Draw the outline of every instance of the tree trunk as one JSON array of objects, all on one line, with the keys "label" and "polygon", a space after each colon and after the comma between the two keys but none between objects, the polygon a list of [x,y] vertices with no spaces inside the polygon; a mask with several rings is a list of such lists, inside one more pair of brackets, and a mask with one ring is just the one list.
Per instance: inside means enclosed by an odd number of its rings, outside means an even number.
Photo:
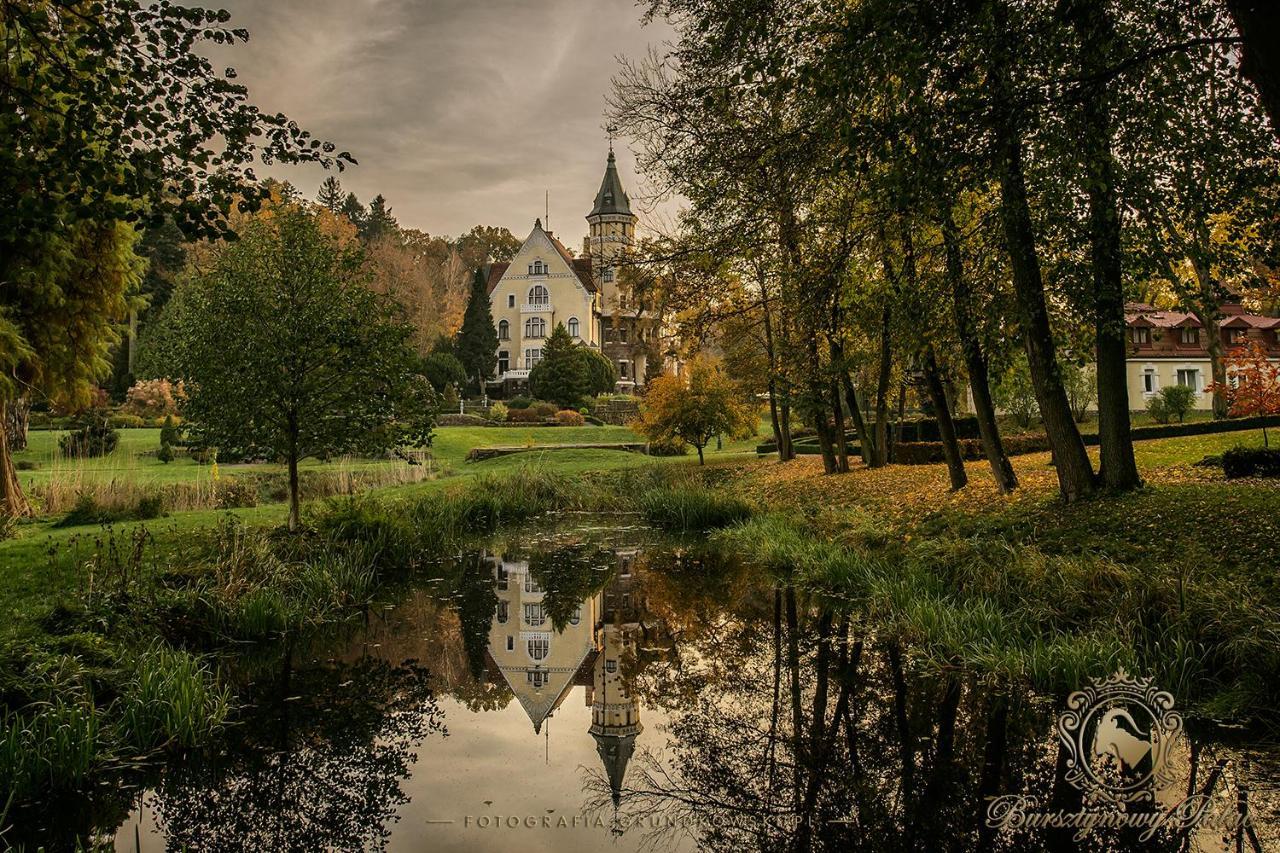
[{"label": "tree trunk", "polygon": [[859,450],[864,463],[870,467],[874,456],[874,439],[868,432],[866,421],[862,411],[856,387],[853,381],[851,373],[844,364],[844,356],[843,343],[833,336],[829,342],[832,355],[832,361],[837,370],[845,408],[848,412],[859,441]]},{"label": "tree trunk", "polygon": [[961,489],[967,484],[967,475],[964,465],[963,455],[959,446],[951,413],[947,406],[945,391],[934,353],[930,347],[925,353],[923,359],[923,370],[926,389],[934,408],[940,436],[948,468],[952,492]]},{"label": "tree trunk", "polygon": [[1002,493],[1009,493],[1018,487],[1018,480],[1003,446],[990,389],[988,363],[975,327],[972,291],[964,271],[959,234],[948,201],[943,201],[940,211],[947,272],[953,298],[953,314],[967,369],[981,441],[998,489]]},{"label": "tree trunk", "polygon": [[1280,139],[1280,6],[1273,0],[1226,0],[1226,4],[1243,40],[1240,68],[1242,74],[1256,86],[1260,93],[1262,103],[1270,118],[1273,132]]},{"label": "tree trunk", "polygon": [[696,447],[698,453],[699,465],[701,466],[705,465],[704,454],[704,446],[701,444],[697,444]]},{"label": "tree trunk", "polygon": [[[1021,131],[1009,109],[1016,100],[1008,79],[1007,57],[998,54],[990,70],[993,83],[992,98],[997,107],[994,129],[998,176],[1001,188],[1001,217],[1030,371],[1046,434],[1054,454],[1061,495],[1068,503],[1093,495],[1096,479],[1072,414],[1059,371],[1025,183]],[[1009,35],[1003,19],[1003,4],[998,0],[992,6],[997,11],[994,37],[998,44]]]},{"label": "tree trunk", "polygon": [[3,404],[3,419],[0,425],[8,430],[8,437],[10,452],[16,452],[27,449],[30,405],[26,398],[20,397]]},{"label": "tree trunk", "polygon": [[823,459],[825,474],[836,473],[837,468],[830,426],[828,420],[828,406],[825,396],[821,373],[820,355],[816,336],[811,334],[807,345],[808,359],[808,391],[810,398],[808,402]]},{"label": "tree trunk", "polygon": [[1199,289],[1198,297],[1192,311],[1202,324],[1206,350],[1209,356],[1213,390],[1212,399],[1213,419],[1218,420],[1228,418],[1229,406],[1226,394],[1227,381],[1226,356],[1219,320],[1219,307],[1216,289],[1209,270],[1204,264],[1193,258],[1192,263],[1197,278]]},{"label": "tree trunk", "polygon": [[791,440],[789,418],[785,403],[779,407],[778,370],[778,357],[774,337],[768,293],[764,276],[760,274],[759,281],[761,289],[761,303],[766,350],[769,369],[768,388],[771,420],[780,462],[795,458]]},{"label": "tree trunk", "polygon": [[298,429],[295,416],[291,414],[288,419],[289,443],[287,458],[289,489],[289,503],[288,528],[289,532],[297,532],[300,528],[300,508],[298,462]]},{"label": "tree trunk", "polygon": [[881,326],[881,336],[879,356],[879,373],[877,379],[877,388],[875,410],[875,422],[874,459],[870,467],[882,467],[888,463],[888,397],[892,371],[891,350],[891,310],[886,306],[882,311]]},{"label": "tree trunk", "polygon": [[29,517],[34,513],[21,488],[13,462],[8,437],[8,431],[5,423],[0,423],[0,517]]},{"label": "tree trunk", "polygon": [[850,470],[849,463],[848,448],[844,422],[842,394],[837,380],[833,379],[830,384],[832,403],[837,470],[841,473],[846,473]]},{"label": "tree trunk", "polygon": [[1072,23],[1082,40],[1082,76],[1099,81],[1086,88],[1081,108],[1082,118],[1081,139],[1089,207],[1089,234],[1092,266],[1101,478],[1106,488],[1121,492],[1140,487],[1130,428],[1121,236],[1122,223],[1117,199],[1115,159],[1112,150],[1112,124],[1110,94],[1103,76],[1114,52],[1114,25],[1104,0],[1077,0],[1071,15]]}]

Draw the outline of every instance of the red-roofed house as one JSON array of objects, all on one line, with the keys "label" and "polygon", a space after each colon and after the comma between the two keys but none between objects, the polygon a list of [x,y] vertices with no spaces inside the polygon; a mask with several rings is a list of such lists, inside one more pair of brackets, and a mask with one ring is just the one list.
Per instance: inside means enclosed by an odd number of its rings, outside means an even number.
[{"label": "red-roofed house", "polygon": [[[1129,395],[1132,408],[1139,409],[1163,387],[1174,384],[1191,386],[1197,391],[1197,408],[1208,410],[1212,406],[1211,395],[1204,390],[1213,382],[1203,324],[1191,313],[1158,310],[1147,304],[1131,303],[1125,307],[1129,344]],[[1239,303],[1226,303],[1221,306],[1220,334],[1226,352],[1251,340],[1262,341],[1275,361],[1280,362],[1280,318],[1249,314]]]}]

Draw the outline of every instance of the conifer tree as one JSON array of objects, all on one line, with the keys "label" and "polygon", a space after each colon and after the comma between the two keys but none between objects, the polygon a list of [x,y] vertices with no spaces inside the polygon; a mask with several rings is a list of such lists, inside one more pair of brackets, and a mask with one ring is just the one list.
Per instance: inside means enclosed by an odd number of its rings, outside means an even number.
[{"label": "conifer tree", "polygon": [[398,223],[392,215],[383,195],[379,194],[371,201],[367,214],[361,223],[356,223],[360,226],[362,238],[367,241],[371,241],[393,232],[398,229]]},{"label": "conifer tree", "polygon": [[365,211],[362,204],[354,193],[349,192],[346,196],[341,205],[340,212],[353,224],[360,228],[365,221],[366,217]]},{"label": "conifer tree", "polygon": [[318,203],[334,214],[341,212],[345,200],[340,182],[337,177],[331,175],[325,179],[320,188],[317,199]]},{"label": "conifer tree", "polygon": [[469,384],[477,394],[482,390],[485,381],[493,377],[497,361],[496,353],[498,338],[491,311],[486,278],[482,268],[478,268],[475,273],[472,288],[461,326],[456,338],[455,355],[464,367]]},{"label": "conifer tree", "polygon": [[543,356],[531,372],[529,377],[530,389],[534,396],[567,408],[575,408],[579,405],[588,381],[586,366],[563,323],[558,323],[543,350]]}]

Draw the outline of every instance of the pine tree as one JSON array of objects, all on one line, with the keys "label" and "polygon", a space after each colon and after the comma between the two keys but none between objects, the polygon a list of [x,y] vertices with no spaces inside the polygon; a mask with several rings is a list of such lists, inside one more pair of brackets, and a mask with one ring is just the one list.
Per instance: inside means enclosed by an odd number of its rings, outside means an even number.
[{"label": "pine tree", "polygon": [[577,408],[588,384],[586,366],[563,323],[558,323],[543,350],[542,358],[530,374],[529,380],[531,392],[539,399],[550,401],[567,408]]},{"label": "pine tree", "polygon": [[364,207],[355,194],[349,192],[343,201],[341,206],[340,211],[350,222],[358,227],[362,227],[366,217]]},{"label": "pine tree", "polygon": [[496,351],[498,340],[490,305],[486,277],[482,268],[478,268],[475,273],[471,292],[461,327],[456,337],[455,354],[465,369],[469,384],[477,394],[482,390],[484,382],[493,377],[497,360]]},{"label": "pine tree", "polygon": [[344,201],[341,184],[337,177],[331,175],[325,179],[320,188],[317,199],[318,203],[335,215],[342,210]]},{"label": "pine tree", "polygon": [[393,232],[398,229],[398,223],[392,215],[383,195],[379,194],[371,202],[366,216],[360,225],[362,238],[367,241],[371,241]]}]

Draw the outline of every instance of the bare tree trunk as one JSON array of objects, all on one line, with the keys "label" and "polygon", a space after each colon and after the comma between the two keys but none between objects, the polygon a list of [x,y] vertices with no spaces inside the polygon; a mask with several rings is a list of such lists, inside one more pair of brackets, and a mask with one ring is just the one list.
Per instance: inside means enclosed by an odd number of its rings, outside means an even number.
[{"label": "bare tree trunk", "polygon": [[981,441],[998,489],[1002,493],[1009,493],[1018,487],[1018,480],[1003,446],[989,384],[988,363],[975,326],[972,289],[964,272],[959,234],[948,202],[943,201],[940,212],[948,278],[951,286],[954,319],[966,365]]},{"label": "bare tree trunk", "polygon": [[1101,480],[1108,489],[1127,492],[1142,485],[1136,464],[1130,428],[1121,236],[1122,223],[1117,199],[1115,159],[1112,150],[1112,124],[1110,95],[1104,75],[1114,49],[1114,25],[1104,0],[1077,0],[1071,11],[1072,23],[1082,40],[1082,75],[1099,80],[1086,88],[1082,106],[1082,156],[1088,177],[1089,221],[1093,283]]},{"label": "bare tree trunk", "polygon": [[882,467],[888,463],[888,397],[892,371],[891,350],[891,310],[886,306],[882,311],[881,324],[881,335],[875,411],[875,427],[874,460],[870,467]]},{"label": "bare tree trunk", "polygon": [[27,449],[30,407],[28,400],[23,396],[3,404],[3,419],[0,425],[7,429],[10,451],[15,452]]},{"label": "bare tree trunk", "polygon": [[34,513],[21,488],[12,459],[6,424],[0,422],[0,517],[29,517]]},{"label": "bare tree trunk", "polygon": [[963,455],[959,446],[951,413],[948,407],[944,387],[933,351],[930,347],[923,356],[923,370],[926,388],[934,408],[940,436],[948,468],[952,492],[967,486],[967,473],[964,466]]},{"label": "bare tree trunk", "polygon": [[994,130],[998,177],[1001,188],[1001,217],[1030,371],[1047,437],[1053,450],[1061,495],[1068,503],[1091,496],[1095,489],[1094,473],[1069,405],[1058,366],[1025,182],[1021,131],[1011,110],[1016,101],[1008,76],[1008,48],[1005,42],[1009,37],[1003,0],[993,0],[995,16],[993,37],[997,54],[989,71],[993,82],[992,99],[997,106]]}]

